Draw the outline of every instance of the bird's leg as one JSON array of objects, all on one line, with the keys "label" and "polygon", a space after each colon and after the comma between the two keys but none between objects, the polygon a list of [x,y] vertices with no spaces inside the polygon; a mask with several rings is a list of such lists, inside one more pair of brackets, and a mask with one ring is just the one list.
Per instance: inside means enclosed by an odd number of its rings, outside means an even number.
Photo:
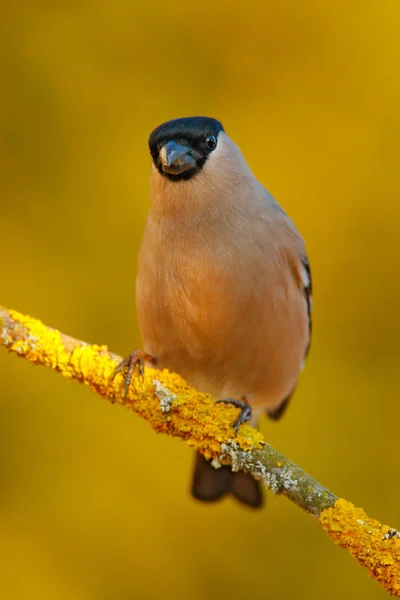
[{"label": "bird's leg", "polygon": [[140,350],[136,350],[122,360],[116,368],[112,376],[112,380],[121,371],[125,379],[125,389],[124,398],[126,398],[128,393],[134,370],[137,365],[139,366],[139,371],[142,376],[144,375],[144,362],[155,363],[155,357],[152,356]]},{"label": "bird's leg", "polygon": [[252,415],[252,411],[251,407],[247,402],[245,398],[243,400],[239,400],[231,398],[227,398],[225,399],[221,399],[216,402],[219,403],[230,404],[236,407],[241,409],[238,419],[235,425],[235,434],[237,437],[240,426],[244,423],[250,420]]}]

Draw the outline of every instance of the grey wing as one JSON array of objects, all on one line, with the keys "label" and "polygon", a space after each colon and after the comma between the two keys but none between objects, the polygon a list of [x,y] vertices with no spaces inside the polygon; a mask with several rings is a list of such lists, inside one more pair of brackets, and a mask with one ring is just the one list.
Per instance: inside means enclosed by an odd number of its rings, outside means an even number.
[{"label": "grey wing", "polygon": [[[307,309],[309,328],[309,339],[305,354],[305,359],[307,356],[309,351],[311,339],[312,325],[312,280],[310,267],[308,259],[303,246],[303,254],[300,258],[303,269],[302,275],[303,291],[306,303]],[[281,213],[296,231],[296,227],[289,217],[266,189],[265,191],[269,199],[269,200],[276,212]]]},{"label": "grey wing", "polygon": [[[309,337],[305,353],[304,360],[306,359],[310,348],[312,328],[312,282],[310,266],[307,256],[303,256],[301,261],[303,269],[302,277],[303,283],[303,291],[306,303],[308,319]],[[286,410],[290,400],[294,392],[294,388],[291,393],[287,397],[283,399],[280,405],[274,411],[267,411],[268,417],[273,420],[278,420],[282,417]]]}]

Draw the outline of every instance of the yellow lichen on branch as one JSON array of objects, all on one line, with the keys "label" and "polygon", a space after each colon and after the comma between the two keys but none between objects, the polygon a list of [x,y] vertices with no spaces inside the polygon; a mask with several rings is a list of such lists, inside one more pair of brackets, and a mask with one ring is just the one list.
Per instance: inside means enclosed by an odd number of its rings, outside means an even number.
[{"label": "yellow lichen on branch", "polygon": [[400,533],[367,517],[366,513],[345,500],[338,498],[295,464],[265,442],[262,435],[247,424],[241,426],[239,436],[235,437],[233,426],[239,411],[233,407],[215,403],[212,398],[193,389],[178,374],[146,368],[143,378],[138,372],[134,374],[128,395],[124,399],[124,381],[121,375],[111,378],[121,358],[103,345],[91,345],[68,336],[46,326],[38,320],[0,306],[0,345],[35,364],[46,366],[70,379],[77,379],[98,394],[132,409],[150,423],[155,430],[179,437],[214,461],[214,466],[229,462],[234,470],[247,470],[276,494],[282,494],[315,517],[335,543],[346,549],[392,595],[400,597]]},{"label": "yellow lichen on branch", "polygon": [[359,562],[361,566],[365,567],[373,578],[377,580],[387,591],[396,597],[400,597],[400,533],[368,517],[363,509],[355,507],[352,503],[342,499],[338,499],[333,506],[322,511],[319,518],[320,523],[334,541],[343,548],[348,550],[353,557]]},{"label": "yellow lichen on branch", "polygon": [[[122,376],[118,374],[113,381],[112,375],[121,358],[110,352],[105,345],[91,345],[68,336],[46,326],[37,319],[0,307],[0,342],[11,351],[35,364],[47,366],[68,378],[78,380],[100,395],[132,409],[147,420],[157,432],[163,432],[182,438],[209,457],[216,458],[221,452],[221,444],[226,444],[234,437],[232,427],[238,412],[236,408],[223,406],[215,403],[210,396],[194,391],[179,375],[163,370],[145,369],[144,378],[137,371],[134,375],[128,395],[124,399],[124,382]],[[263,436],[248,425],[244,425],[236,441],[243,450],[256,447],[263,442]],[[173,410],[162,410],[159,397],[163,389],[167,390],[170,397],[175,397]]]}]

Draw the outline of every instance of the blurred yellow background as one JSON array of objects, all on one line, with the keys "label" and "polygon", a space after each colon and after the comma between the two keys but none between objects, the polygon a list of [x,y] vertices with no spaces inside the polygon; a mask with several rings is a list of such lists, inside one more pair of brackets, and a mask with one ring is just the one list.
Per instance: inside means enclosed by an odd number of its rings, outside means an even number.
[{"label": "blurred yellow background", "polygon": [[[400,7],[397,0],[357,3],[334,1],[201,2],[60,1],[8,2],[0,8],[0,254],[0,302],[84,340],[105,344],[123,356],[140,346],[134,298],[136,258],[149,204],[148,133],[169,118],[201,114],[218,118],[243,151],[254,172],[289,213],[306,239],[314,278],[314,337],[308,364],[287,415],[278,425],[264,421],[261,426],[269,441],[340,496],[348,498],[385,523],[399,527],[399,360],[400,176],[398,171],[400,122]],[[181,442],[157,435],[133,413],[107,403],[82,386],[68,382],[45,369],[35,368],[0,349],[0,598],[53,600],[200,599],[382,599],[387,596],[347,554],[333,545],[312,519],[283,498],[269,497],[268,507],[260,513],[249,512],[230,500],[211,507],[195,503],[187,493],[193,453]]]}]

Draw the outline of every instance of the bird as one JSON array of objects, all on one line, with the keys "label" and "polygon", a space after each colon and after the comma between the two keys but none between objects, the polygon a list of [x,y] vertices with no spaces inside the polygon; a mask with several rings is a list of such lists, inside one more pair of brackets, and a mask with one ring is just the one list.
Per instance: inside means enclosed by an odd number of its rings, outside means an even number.
[{"label": "bird", "polygon": [[[152,160],[150,187],[151,203],[139,253],[136,286],[137,315],[143,346],[121,362],[116,371],[125,374],[125,389],[128,390],[135,367],[154,366],[178,373],[193,387],[214,397],[216,401],[231,404],[241,409],[234,434],[246,420],[255,426],[263,412],[272,420],[281,419],[295,389],[309,350],[311,337],[312,285],[310,268],[304,241],[289,217],[253,174],[239,148],[228,135],[220,121],[210,117],[195,116],[170,120],[156,127],[149,136],[149,148]],[[216,470],[201,454],[197,453],[191,487],[192,496],[205,502],[213,502],[230,494],[245,505],[258,509],[265,502],[260,482],[244,471],[233,472],[228,464]]]}]

